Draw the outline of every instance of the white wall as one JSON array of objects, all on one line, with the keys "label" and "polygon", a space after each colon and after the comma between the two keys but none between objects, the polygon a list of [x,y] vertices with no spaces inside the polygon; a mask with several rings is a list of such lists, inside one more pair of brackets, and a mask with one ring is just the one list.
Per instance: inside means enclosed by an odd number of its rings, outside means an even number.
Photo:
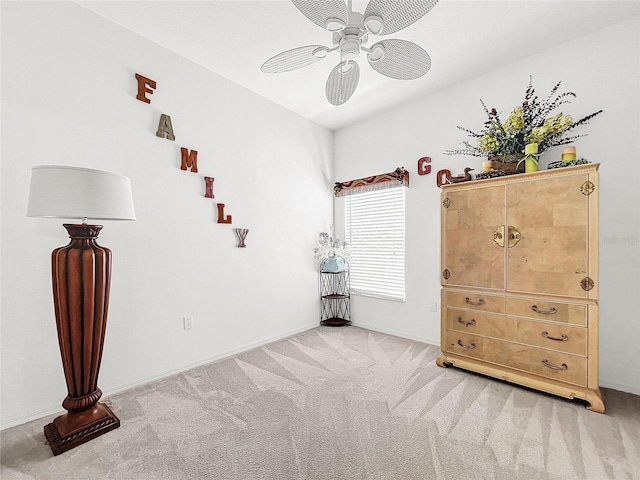
[{"label": "white wall", "polygon": [[[59,411],[66,391],[57,342],[51,288],[50,251],[69,242],[61,220],[25,218],[31,167],[38,164],[67,164],[107,170],[131,177],[137,216],[137,222],[106,222],[98,243],[113,249],[113,271],[109,320],[99,385],[105,394],[319,324],[316,263],[312,253],[319,232],[327,230],[332,221],[332,133],[73,4],[58,2],[2,2],[1,353],[1,424],[3,428]],[[136,99],[136,72],[158,81],[150,106]],[[197,150],[200,174],[180,170],[180,150],[182,146]],[[154,136],[161,112],[172,116],[176,142]],[[224,203],[233,225],[216,224],[216,202]],[[248,227],[247,249],[238,249],[233,227]],[[204,175],[215,177],[215,201],[204,198]],[[194,329],[182,330],[182,315],[194,315]]]},{"label": "white wall", "polygon": [[[356,296],[351,303],[354,324],[439,345],[440,333],[439,313],[428,312],[428,301],[439,300],[440,191],[436,186],[435,172],[444,168],[460,174],[466,165],[480,171],[482,158],[443,156],[445,150],[459,147],[461,141],[468,138],[454,126],[480,129],[485,119],[479,99],[507,114],[522,101],[530,74],[539,96],[545,97],[556,82],[562,79],[564,91],[574,91],[578,96],[565,110],[577,119],[601,108],[605,111],[579,132],[590,134],[576,141],[578,155],[600,164],[600,385],[640,394],[640,350],[637,346],[640,330],[637,303],[640,296],[640,87],[640,18],[636,17],[606,29],[588,34],[583,37],[464,83],[454,83],[445,90],[337,132],[335,139],[335,169],[337,182],[394,170],[399,165],[411,171],[411,185],[407,198],[407,300],[404,304]],[[432,156],[432,175],[417,176],[417,160],[423,156]],[[343,198],[335,200],[337,232],[343,234]],[[559,160],[561,146],[543,154],[543,169],[551,161]]]}]

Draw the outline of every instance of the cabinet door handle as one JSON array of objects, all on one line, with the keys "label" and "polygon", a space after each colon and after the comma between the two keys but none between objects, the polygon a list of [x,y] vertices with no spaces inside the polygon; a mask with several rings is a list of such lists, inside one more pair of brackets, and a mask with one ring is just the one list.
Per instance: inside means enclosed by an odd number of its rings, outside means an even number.
[{"label": "cabinet door handle", "polygon": [[514,227],[509,225],[508,230],[508,248],[511,248],[517,244],[521,239],[521,233]]},{"label": "cabinet door handle", "polygon": [[476,302],[470,300],[469,297],[466,297],[465,300],[467,304],[474,305],[476,306],[484,304],[484,300],[481,298]]},{"label": "cabinet door handle", "polygon": [[469,321],[468,322],[463,320],[462,317],[458,317],[458,322],[466,326],[473,325],[477,324],[476,323],[475,319],[472,319]]},{"label": "cabinet door handle", "polygon": [[554,314],[558,311],[553,307],[549,310],[541,310],[535,305],[534,305],[531,307],[533,311],[537,313],[547,315]]},{"label": "cabinet door handle", "polygon": [[550,336],[548,332],[547,331],[543,331],[542,334],[543,337],[551,340],[560,341],[568,341],[569,337],[565,334],[561,334],[563,335],[559,338]]},{"label": "cabinet door handle", "polygon": [[477,346],[473,342],[468,345],[464,345],[461,340],[458,340],[457,343],[460,347],[467,349],[473,349]]},{"label": "cabinet door handle", "polygon": [[498,245],[501,247],[504,247],[504,232],[505,228],[504,225],[502,225],[497,227],[493,233],[493,241]]},{"label": "cabinet door handle", "polygon": [[560,367],[554,365],[548,362],[548,360],[544,359],[543,361],[542,359],[542,364],[548,368],[555,370],[567,370],[568,368],[568,366],[567,365],[563,363]]}]

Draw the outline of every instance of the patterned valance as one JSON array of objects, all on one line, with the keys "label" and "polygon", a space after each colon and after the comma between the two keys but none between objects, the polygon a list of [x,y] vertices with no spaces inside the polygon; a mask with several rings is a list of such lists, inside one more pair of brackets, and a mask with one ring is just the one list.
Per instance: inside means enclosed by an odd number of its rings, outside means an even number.
[{"label": "patterned valance", "polygon": [[404,169],[404,167],[399,167],[394,172],[386,173],[354,180],[343,182],[335,182],[334,191],[336,197],[343,196],[370,191],[401,186],[409,187],[409,172]]}]

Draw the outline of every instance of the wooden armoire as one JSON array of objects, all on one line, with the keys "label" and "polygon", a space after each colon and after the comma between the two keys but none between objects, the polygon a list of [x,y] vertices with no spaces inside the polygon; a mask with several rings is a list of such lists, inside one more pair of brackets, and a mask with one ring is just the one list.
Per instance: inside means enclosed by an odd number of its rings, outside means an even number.
[{"label": "wooden armoire", "polygon": [[451,365],[568,398],[578,398],[587,401],[591,410],[604,412],[598,381],[598,164],[589,164],[443,186],[441,212],[442,267],[441,354],[436,361],[439,366]]}]

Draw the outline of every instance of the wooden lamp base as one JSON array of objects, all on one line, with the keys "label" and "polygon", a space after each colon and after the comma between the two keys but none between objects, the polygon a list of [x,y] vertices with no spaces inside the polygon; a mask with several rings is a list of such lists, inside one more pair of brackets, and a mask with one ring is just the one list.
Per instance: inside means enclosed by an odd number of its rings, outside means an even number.
[{"label": "wooden lamp base", "polygon": [[44,432],[54,455],[58,455],[91,440],[120,426],[120,421],[113,413],[108,406],[103,403],[97,403],[91,408],[83,411],[75,412],[69,412],[58,417],[51,423],[47,424],[44,428]]},{"label": "wooden lamp base", "polygon": [[120,426],[120,421],[106,405],[97,401],[103,396],[97,384],[105,336],[110,285],[111,251],[97,244],[96,240],[102,226],[65,224],[71,240],[69,245],[54,250],[52,254],[52,274],[55,314],[62,361],[68,393],[61,406],[68,411],[43,428],[54,455],[58,455]]}]

